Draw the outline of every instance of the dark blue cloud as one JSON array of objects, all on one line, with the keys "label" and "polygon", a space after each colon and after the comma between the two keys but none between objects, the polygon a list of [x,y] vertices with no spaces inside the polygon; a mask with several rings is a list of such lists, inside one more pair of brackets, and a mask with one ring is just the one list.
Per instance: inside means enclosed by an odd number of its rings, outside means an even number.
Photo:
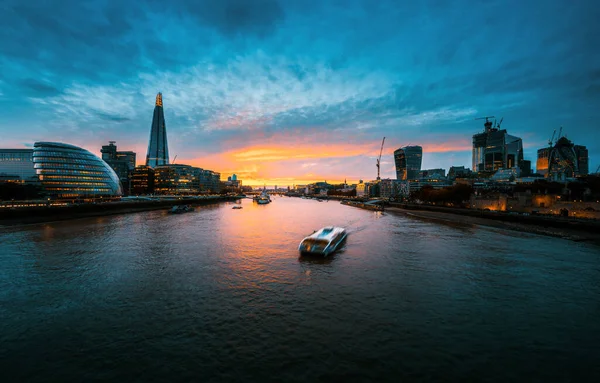
[{"label": "dark blue cloud", "polygon": [[[70,0],[35,2],[5,0],[0,6],[4,21],[0,29],[0,107],[1,135],[18,146],[25,139],[51,139],[61,128],[70,132],[64,136],[84,143],[90,140],[89,131],[143,148],[147,137],[155,92],[163,91],[171,145],[180,153],[216,152],[253,141],[257,136],[269,138],[285,134],[331,132],[331,138],[377,141],[384,135],[394,144],[468,140],[482,128],[473,118],[491,114],[505,117],[504,125],[510,133],[525,138],[526,156],[534,160],[536,147],[543,146],[553,129],[562,125],[571,139],[589,146],[594,169],[599,162],[600,142],[596,124],[600,117],[600,23],[600,4],[595,1],[432,1],[413,2],[369,1],[188,0],[129,2],[104,0],[85,2]],[[432,155],[428,166],[447,165],[446,159],[468,158],[468,151],[458,156]]]}]

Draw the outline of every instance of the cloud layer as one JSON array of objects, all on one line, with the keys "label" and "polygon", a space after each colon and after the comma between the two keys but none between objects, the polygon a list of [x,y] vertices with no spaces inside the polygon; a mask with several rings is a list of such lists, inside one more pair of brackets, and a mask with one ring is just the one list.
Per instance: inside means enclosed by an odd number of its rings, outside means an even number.
[{"label": "cloud layer", "polygon": [[470,139],[483,128],[474,118],[484,115],[504,116],[503,128],[524,139],[526,157],[534,162],[537,148],[544,146],[554,128],[562,126],[570,139],[589,147],[592,171],[600,164],[600,136],[596,124],[600,117],[600,31],[600,7],[597,2],[493,1],[478,5],[471,2],[426,1],[403,5],[395,1],[298,1],[256,0],[116,2],[52,1],[37,3],[7,0],[0,7],[5,22],[0,29],[0,128],[3,147],[15,147],[40,140],[55,140],[77,144],[95,152],[108,140],[116,140],[119,148],[137,151],[140,159],[145,156],[155,93],[163,92],[170,151],[180,163],[189,163],[227,173],[235,172],[249,183],[289,184],[313,180],[373,179],[380,140],[386,136],[382,173],[386,178],[395,176],[391,152],[404,144],[421,144],[424,148],[424,168],[471,164]]}]

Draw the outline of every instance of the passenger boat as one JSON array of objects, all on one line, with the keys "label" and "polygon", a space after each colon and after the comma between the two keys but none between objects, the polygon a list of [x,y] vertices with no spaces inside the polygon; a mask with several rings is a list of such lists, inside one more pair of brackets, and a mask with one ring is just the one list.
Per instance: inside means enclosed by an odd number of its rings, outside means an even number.
[{"label": "passenger boat", "polygon": [[232,209],[241,209],[244,207],[240,206],[236,206],[232,207]]},{"label": "passenger boat", "polygon": [[306,254],[317,254],[326,256],[338,250],[341,244],[346,238],[347,234],[344,228],[336,227],[325,227],[304,238],[301,242],[298,249],[301,255]]},{"label": "passenger boat", "polygon": [[259,204],[267,204],[271,202],[270,196],[264,191],[260,194],[260,195],[255,197],[254,200],[256,202]]}]

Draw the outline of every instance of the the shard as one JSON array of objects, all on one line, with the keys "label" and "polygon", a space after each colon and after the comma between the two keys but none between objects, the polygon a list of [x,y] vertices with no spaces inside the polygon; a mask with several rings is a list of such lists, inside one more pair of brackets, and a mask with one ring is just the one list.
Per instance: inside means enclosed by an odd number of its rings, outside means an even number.
[{"label": "the shard", "polygon": [[169,164],[169,158],[167,136],[165,122],[162,99],[162,94],[158,93],[156,97],[156,102],[152,122],[149,144],[146,160],[146,165],[152,167],[160,166]]}]

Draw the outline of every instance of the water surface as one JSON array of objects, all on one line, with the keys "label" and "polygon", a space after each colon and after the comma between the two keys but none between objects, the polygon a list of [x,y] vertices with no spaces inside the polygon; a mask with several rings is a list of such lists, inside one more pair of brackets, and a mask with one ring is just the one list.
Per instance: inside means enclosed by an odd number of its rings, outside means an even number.
[{"label": "water surface", "polygon": [[[382,381],[600,381],[600,248],[593,245],[518,232],[424,220],[389,212],[371,212],[330,202],[276,197],[270,205],[257,205],[245,199],[240,210],[233,210],[231,203],[198,208],[194,213],[172,215],[159,211],[0,229],[0,365],[4,381],[253,381],[272,382],[335,381],[343,382]],[[342,251],[327,259],[298,257],[297,245],[304,236],[325,225],[345,226],[351,233]]]}]

